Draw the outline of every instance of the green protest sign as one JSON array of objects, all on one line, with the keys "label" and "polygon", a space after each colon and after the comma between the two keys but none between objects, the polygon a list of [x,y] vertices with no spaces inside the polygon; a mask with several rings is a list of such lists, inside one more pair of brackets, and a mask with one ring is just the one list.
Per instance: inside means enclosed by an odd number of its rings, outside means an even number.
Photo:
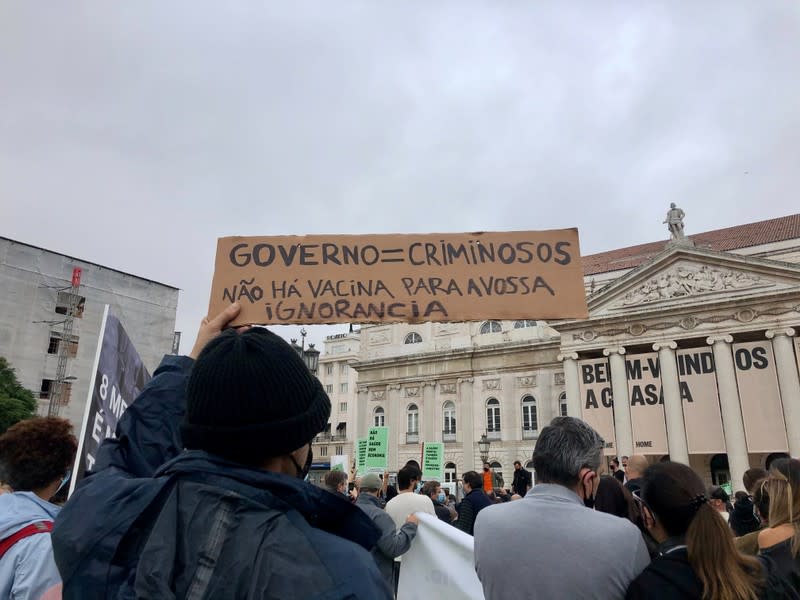
[{"label": "green protest sign", "polygon": [[436,480],[440,482],[443,480],[443,455],[444,447],[443,443],[424,443],[422,473],[423,480],[427,481]]},{"label": "green protest sign", "polygon": [[384,427],[374,427],[369,429],[367,439],[366,471],[382,473],[388,468],[388,428]]},{"label": "green protest sign", "polygon": [[346,455],[335,455],[331,457],[330,467],[331,471],[338,471],[347,472],[348,456]]},{"label": "green protest sign", "polygon": [[730,497],[732,494],[732,487],[730,482],[728,482],[721,485],[720,486]]},{"label": "green protest sign", "polygon": [[356,455],[357,477],[359,477],[366,473],[367,444],[368,442],[367,438],[359,438],[356,442]]}]

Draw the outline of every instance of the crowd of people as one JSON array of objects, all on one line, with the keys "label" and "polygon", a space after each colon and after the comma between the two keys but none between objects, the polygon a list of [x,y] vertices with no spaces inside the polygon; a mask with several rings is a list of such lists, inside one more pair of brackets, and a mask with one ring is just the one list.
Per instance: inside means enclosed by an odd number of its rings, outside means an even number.
[{"label": "crowd of people", "polygon": [[559,416],[540,432],[532,458],[535,477],[517,460],[510,489],[489,464],[463,474],[459,502],[437,481],[423,481],[418,462],[411,461],[398,471],[394,486],[386,473],[352,477],[340,470],[327,474],[324,490],[305,481],[313,459],[311,441],[327,425],[331,401],[292,347],[263,328],[226,329],[240,308],[236,305],[203,323],[190,356],[166,356],[149,384],[121,418],[115,437],[100,445],[94,468],[60,507],[78,444],[66,420],[44,416],[18,423],[0,436],[0,480],[8,486],[0,496],[0,598],[90,598],[395,598],[404,555],[415,543],[422,512],[473,537],[475,568],[486,598],[683,598],[741,600],[800,597],[800,460],[776,459],[769,470],[749,469],[732,500],[722,488],[709,488],[692,468],[672,461],[650,464],[645,456],[622,457],[602,472],[604,440],[585,421]]}]

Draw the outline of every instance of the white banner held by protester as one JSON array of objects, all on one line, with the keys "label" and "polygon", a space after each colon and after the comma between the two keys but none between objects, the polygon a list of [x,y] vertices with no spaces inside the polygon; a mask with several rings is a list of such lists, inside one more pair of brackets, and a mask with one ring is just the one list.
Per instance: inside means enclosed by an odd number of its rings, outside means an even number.
[{"label": "white banner held by protester", "polygon": [[417,534],[410,549],[403,557],[397,596],[398,600],[426,600],[433,597],[439,600],[484,600],[482,586],[477,576],[474,565],[474,544],[473,537],[445,523],[433,516],[422,513],[415,513],[419,520]]}]

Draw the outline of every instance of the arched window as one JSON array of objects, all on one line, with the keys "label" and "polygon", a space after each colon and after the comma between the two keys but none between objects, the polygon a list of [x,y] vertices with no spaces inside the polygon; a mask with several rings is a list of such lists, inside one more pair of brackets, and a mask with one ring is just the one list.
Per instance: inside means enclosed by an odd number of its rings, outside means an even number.
[{"label": "arched window", "polygon": [[457,478],[456,465],[452,462],[447,462],[444,467],[444,483],[451,483],[455,484]]},{"label": "arched window", "polygon": [[514,329],[518,329],[534,327],[538,324],[535,320],[518,320],[514,322]]},{"label": "arched window", "polygon": [[452,401],[446,401],[443,406],[443,435],[445,441],[454,441],[456,432],[456,415],[455,406]]},{"label": "arched window", "polygon": [[497,321],[490,320],[483,323],[480,328],[480,334],[499,333],[502,331],[502,325]]},{"label": "arched window", "polygon": [[498,439],[501,430],[500,413],[500,402],[495,398],[490,398],[486,404],[487,426],[487,433],[490,438]]},{"label": "arched window", "polygon": [[407,408],[407,433],[412,434],[418,434],[419,428],[419,412],[418,408],[416,404],[410,404]]},{"label": "arched window", "polygon": [[523,439],[531,439],[535,437],[538,432],[538,418],[536,401],[531,395],[525,395],[522,400],[522,412],[523,434]]},{"label": "arched window", "polygon": [[373,422],[375,427],[381,427],[385,426],[385,415],[384,410],[381,406],[374,408],[373,415]]},{"label": "arched window", "polygon": [[721,485],[730,482],[730,472],[728,458],[726,454],[715,454],[710,461],[710,467],[713,485]]},{"label": "arched window", "polygon": [[404,341],[405,344],[414,344],[423,342],[421,335],[416,332],[412,332],[407,334]]},{"label": "arched window", "polygon": [[567,400],[566,393],[562,392],[559,396],[559,412],[560,416],[568,416],[567,407]]}]

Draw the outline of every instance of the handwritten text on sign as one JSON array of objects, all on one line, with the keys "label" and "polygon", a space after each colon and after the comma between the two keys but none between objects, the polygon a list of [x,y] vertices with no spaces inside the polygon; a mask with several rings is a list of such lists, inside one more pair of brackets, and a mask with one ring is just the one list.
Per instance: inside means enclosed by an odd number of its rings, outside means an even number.
[{"label": "handwritten text on sign", "polygon": [[587,318],[577,229],[532,232],[479,233],[411,235],[237,237],[219,238],[209,314],[216,314],[233,301],[242,303],[242,311],[235,324],[455,321],[492,319],[563,318]]}]

